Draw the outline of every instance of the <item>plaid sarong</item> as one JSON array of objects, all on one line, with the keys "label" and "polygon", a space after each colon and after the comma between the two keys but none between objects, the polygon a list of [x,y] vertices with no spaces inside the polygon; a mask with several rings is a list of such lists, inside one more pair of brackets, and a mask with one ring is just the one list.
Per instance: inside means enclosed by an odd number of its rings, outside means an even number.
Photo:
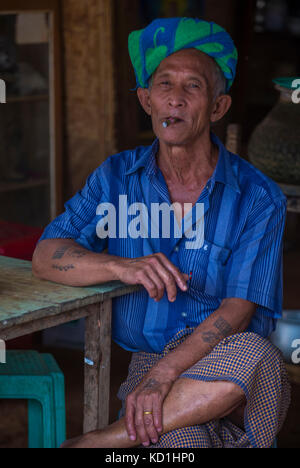
[{"label": "plaid sarong", "polygon": [[[157,444],[150,446],[154,448],[260,448],[268,448],[272,446],[273,442],[285,419],[290,401],[290,387],[280,351],[267,340],[254,333],[245,332],[233,335],[224,339],[214,348],[212,352],[183,373],[180,377],[206,381],[215,381],[219,380],[234,382],[242,388],[245,394],[247,402],[244,414],[244,423],[245,431],[236,426],[226,418],[210,421],[205,424],[182,428],[162,435]],[[188,329],[180,332],[169,342],[161,354],[148,353],[144,352],[134,353],[129,368],[129,373],[126,381],[121,386],[117,395],[123,402],[121,416],[125,414],[125,400],[128,394],[134,390],[148,371],[163,357],[179,345],[186,337],[192,333],[194,329]]]}]

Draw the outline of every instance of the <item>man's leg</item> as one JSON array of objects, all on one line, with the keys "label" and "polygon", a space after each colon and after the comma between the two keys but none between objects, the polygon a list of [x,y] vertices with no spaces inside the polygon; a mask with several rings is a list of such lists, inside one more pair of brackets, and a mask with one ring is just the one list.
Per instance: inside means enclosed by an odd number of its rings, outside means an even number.
[{"label": "man's leg", "polygon": [[[185,378],[181,378],[176,381],[173,386],[163,405],[163,434],[176,429],[190,426],[203,424],[215,419],[219,419],[228,415],[245,402],[245,394],[239,386],[231,382],[221,381],[207,382]],[[127,434],[124,417],[101,431],[96,431],[86,434],[82,437],[64,444],[64,447],[73,447],[126,448],[135,447],[141,445],[144,441],[138,439],[135,441],[131,441]],[[146,415],[146,421],[149,425],[153,424],[152,415]]]}]

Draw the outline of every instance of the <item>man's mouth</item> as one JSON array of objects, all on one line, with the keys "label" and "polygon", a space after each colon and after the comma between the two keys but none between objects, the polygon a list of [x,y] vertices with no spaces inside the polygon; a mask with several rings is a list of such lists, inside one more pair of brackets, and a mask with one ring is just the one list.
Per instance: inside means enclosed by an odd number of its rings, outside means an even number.
[{"label": "man's mouth", "polygon": [[171,125],[177,124],[178,123],[183,122],[183,119],[176,117],[170,116],[163,120],[163,125],[165,128]]}]

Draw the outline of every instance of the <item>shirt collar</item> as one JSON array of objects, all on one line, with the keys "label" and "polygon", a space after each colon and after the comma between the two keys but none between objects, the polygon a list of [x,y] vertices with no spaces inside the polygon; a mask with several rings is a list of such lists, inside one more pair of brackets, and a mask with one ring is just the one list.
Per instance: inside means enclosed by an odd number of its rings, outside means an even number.
[{"label": "shirt collar", "polygon": [[159,141],[160,140],[156,139],[151,146],[146,148],[144,153],[133,165],[129,170],[125,172],[125,175],[129,175],[137,171],[139,168],[144,167],[147,175],[150,175],[155,173],[158,167],[156,163],[156,155],[158,151],[159,145]]},{"label": "shirt collar", "polygon": [[[219,158],[215,169],[211,179],[212,182],[220,182],[231,187],[234,190],[240,193],[240,189],[236,175],[230,159],[230,155],[228,151],[220,140],[215,134],[211,133],[212,141],[219,147]],[[125,175],[129,175],[135,172],[140,168],[144,167],[147,175],[152,175],[157,172],[156,156],[159,146],[159,141],[157,138],[150,147],[146,148],[144,153],[133,165],[129,170],[125,172]]]},{"label": "shirt collar", "polygon": [[218,137],[215,134],[211,133],[211,138],[213,142],[218,146],[219,150],[219,158],[215,169],[211,179],[217,182],[220,182],[231,187],[234,190],[239,193],[241,192],[238,182],[236,173],[237,169],[237,165],[231,162],[231,158],[229,152]]}]

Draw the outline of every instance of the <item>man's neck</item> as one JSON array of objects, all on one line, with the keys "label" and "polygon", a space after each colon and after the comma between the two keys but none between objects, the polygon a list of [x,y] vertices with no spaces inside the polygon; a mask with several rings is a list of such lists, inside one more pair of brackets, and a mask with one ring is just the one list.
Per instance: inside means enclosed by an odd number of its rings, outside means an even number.
[{"label": "man's neck", "polygon": [[161,141],[157,159],[157,163],[165,178],[171,183],[181,185],[198,185],[206,182],[212,175],[217,164],[219,154],[217,146],[213,144],[209,135],[208,137],[199,139],[193,144],[176,146],[174,145],[168,145]]}]

